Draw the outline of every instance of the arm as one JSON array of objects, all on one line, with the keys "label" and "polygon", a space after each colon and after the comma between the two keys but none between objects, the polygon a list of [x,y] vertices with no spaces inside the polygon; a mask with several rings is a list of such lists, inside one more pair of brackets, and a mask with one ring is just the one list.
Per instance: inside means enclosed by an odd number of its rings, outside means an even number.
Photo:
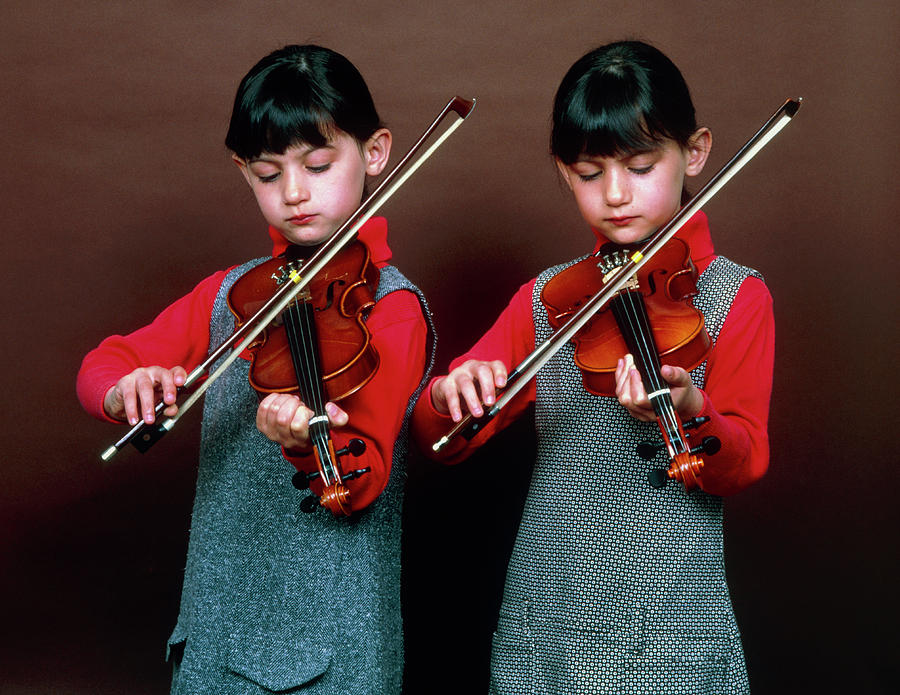
[{"label": "arm", "polygon": [[749,277],[741,286],[707,364],[707,375],[703,406],[699,414],[710,416],[710,421],[696,430],[695,439],[710,435],[719,437],[723,449],[713,456],[707,457],[701,485],[705,491],[722,496],[736,493],[760,479],[768,469],[769,449],[767,428],[774,361],[774,317],[771,296],[762,281]]},{"label": "arm", "polygon": [[[421,381],[426,362],[427,327],[417,298],[413,293],[401,290],[387,295],[376,304],[366,322],[381,363],[373,378],[362,389],[340,401],[338,412],[330,407],[329,416],[333,426],[332,439],[336,449],[344,448],[352,438],[362,439],[366,445],[366,451],[359,457],[345,456],[341,462],[344,472],[369,467],[372,471],[347,483],[353,509],[358,510],[368,506],[384,489],[389,479],[394,445],[400,430],[409,400]],[[287,447],[284,455],[300,470],[309,473],[316,471],[315,461],[308,448],[306,409],[296,396],[287,396],[291,404],[283,415],[282,424],[269,420],[262,403],[257,421],[263,434]],[[322,484],[317,480],[310,485],[315,494],[321,494]]]},{"label": "arm", "polygon": [[532,296],[534,280],[521,287],[487,333],[466,353],[451,362],[449,375],[432,380],[422,393],[413,413],[412,434],[419,448],[429,457],[448,463],[456,463],[465,459],[490,437],[511,423],[534,401],[536,393],[534,382],[529,383],[516,396],[473,440],[467,441],[461,436],[451,443],[438,455],[433,452],[432,445],[452,427],[462,414],[470,409],[477,415],[481,404],[490,405],[494,402],[495,387],[504,384],[506,373],[519,364],[534,348],[534,325],[532,311]]},{"label": "arm", "polygon": [[[716,436],[721,442],[721,451],[704,459],[705,466],[701,474],[701,486],[706,492],[723,496],[737,493],[762,477],[767,470],[769,457],[767,425],[774,359],[774,320],[771,296],[763,283],[755,278],[747,278],[740,288],[707,363],[706,387],[702,390],[693,386],[687,373],[683,369],[664,366],[661,374],[671,384],[673,402],[682,418],[709,417],[709,421],[692,432],[695,442],[707,436]],[[620,361],[617,377],[617,394],[621,403],[638,419],[647,420],[655,419],[636,370],[630,370]]]},{"label": "arm", "polygon": [[[192,292],[176,301],[157,316],[152,323],[128,335],[113,335],[103,341],[84,358],[77,377],[76,391],[81,404],[88,413],[100,419],[115,422],[126,418],[112,403],[116,399],[110,393],[120,380],[141,368],[158,367],[156,385],[163,383],[162,371],[172,376],[177,366],[190,370],[204,360],[209,348],[209,323],[214,299],[227,271],[222,271],[207,278],[197,285]],[[119,404],[124,403],[124,395],[119,400]],[[148,404],[144,403],[144,415]],[[153,407],[151,403],[149,409],[152,414]]]}]

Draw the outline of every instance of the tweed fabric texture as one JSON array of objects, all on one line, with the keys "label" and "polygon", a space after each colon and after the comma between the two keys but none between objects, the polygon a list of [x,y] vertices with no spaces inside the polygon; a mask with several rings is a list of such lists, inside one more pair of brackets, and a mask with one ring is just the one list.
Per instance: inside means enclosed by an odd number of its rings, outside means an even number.
[{"label": "tweed fabric texture", "polygon": [[[249,694],[284,691],[323,694],[352,693],[399,693],[402,685],[403,650],[400,590],[401,501],[406,477],[407,434],[410,411],[426,381],[433,362],[433,326],[423,295],[398,271],[392,265],[381,269],[376,301],[397,289],[416,292],[429,326],[429,353],[422,381],[407,405],[405,420],[395,445],[388,485],[371,506],[346,519],[336,519],[323,508],[309,514],[300,511],[300,502],[309,491],[297,491],[290,482],[296,469],[282,457],[280,447],[260,433],[254,423],[259,398],[248,383],[249,363],[239,359],[209,390],[205,397],[199,470],[180,613],[168,646],[173,670],[172,694]],[[264,259],[256,259],[230,272],[216,298],[211,327],[211,349],[230,337],[235,327],[226,303],[228,290],[237,278]]]},{"label": "tweed fabric texture", "polygon": [[[538,436],[537,458],[521,523],[508,569],[503,601],[493,644],[490,691],[496,694],[563,694],[634,693],[717,695],[749,692],[740,638],[728,593],[723,560],[721,498],[698,491],[688,493],[676,482],[657,490],[648,485],[647,472],[667,465],[665,453],[648,463],[634,451],[640,440],[660,441],[658,425],[635,420],[613,397],[596,397],[585,390],[574,362],[574,347],[570,342],[538,373],[535,417]],[[704,313],[710,338],[715,341],[742,281],[756,272],[719,257],[700,275],[695,306]],[[571,263],[549,269],[539,276],[533,295],[536,341],[540,343],[552,333],[539,297],[544,283]],[[691,372],[693,381],[702,388],[705,378],[705,364]]]}]

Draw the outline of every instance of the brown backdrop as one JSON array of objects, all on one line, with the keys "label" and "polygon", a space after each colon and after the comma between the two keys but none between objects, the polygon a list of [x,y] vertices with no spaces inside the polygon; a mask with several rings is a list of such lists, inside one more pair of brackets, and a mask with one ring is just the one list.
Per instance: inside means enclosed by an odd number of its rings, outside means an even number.
[{"label": "brown backdrop", "polygon": [[[238,78],[263,54],[288,42],[319,42],[343,52],[361,68],[395,137],[395,160],[453,94],[479,98],[474,115],[388,206],[396,261],[429,295],[440,333],[440,368],[482,333],[518,286],[546,266],[580,254],[591,240],[546,154],[550,100],[561,76],[577,57],[599,43],[628,36],[652,40],[679,64],[693,89],[700,119],[714,131],[713,173],[788,95],[806,99],[796,121],[707,207],[720,252],[763,271],[775,299],[779,337],[771,425],[772,467],[763,482],[727,502],[725,559],[756,692],[885,692],[897,673],[896,434],[888,414],[897,386],[897,241],[898,11],[892,2],[495,2],[409,3],[408,7],[366,2],[34,2],[2,10],[2,283],[7,301],[4,354],[0,693],[160,693],[168,687],[163,643],[175,620],[195,477],[196,416],[143,456],[130,451],[104,467],[97,456],[121,431],[87,418],[73,397],[74,376],[84,353],[109,333],[133,330],[212,271],[268,251],[261,219],[221,144]],[[504,568],[527,482],[531,432],[523,425],[490,443],[479,457],[452,469],[413,460],[408,495],[404,564],[409,692],[482,692]]]}]

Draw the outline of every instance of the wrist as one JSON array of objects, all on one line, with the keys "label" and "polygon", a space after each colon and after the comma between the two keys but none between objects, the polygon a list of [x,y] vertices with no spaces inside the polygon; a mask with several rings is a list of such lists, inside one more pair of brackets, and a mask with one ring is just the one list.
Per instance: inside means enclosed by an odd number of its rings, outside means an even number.
[{"label": "wrist", "polygon": [[438,387],[443,382],[446,377],[436,377],[431,383],[429,390],[429,400],[433,411],[437,414],[443,417],[449,417],[449,410],[446,406],[445,399],[442,398],[436,399],[436,395],[440,394]]},{"label": "wrist", "polygon": [[102,410],[104,415],[108,418],[118,421],[124,421],[124,414],[121,407],[116,407],[117,401],[115,397],[115,385],[107,390],[103,397],[102,404]]}]

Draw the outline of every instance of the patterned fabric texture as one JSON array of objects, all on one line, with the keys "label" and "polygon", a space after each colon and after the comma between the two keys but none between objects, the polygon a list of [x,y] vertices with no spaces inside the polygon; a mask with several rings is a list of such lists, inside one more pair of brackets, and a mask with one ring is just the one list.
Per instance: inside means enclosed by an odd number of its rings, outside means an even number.
[{"label": "patterned fabric texture", "polygon": [[[633,693],[715,695],[749,693],[741,642],[726,584],[722,536],[722,499],[699,491],[687,493],[681,485],[671,482],[660,490],[649,486],[647,472],[667,465],[665,453],[647,462],[634,451],[638,441],[660,441],[657,424],[637,421],[614,398],[593,396],[582,387],[570,342],[537,375],[536,427],[538,434],[538,453],[526,504],[508,570],[502,605],[493,644],[490,691],[496,695]],[[700,275],[695,305],[704,313],[710,338],[715,341],[741,282],[756,272],[719,257]],[[552,334],[539,296],[546,281],[571,263],[546,270],[537,280],[533,297],[537,343]],[[695,384],[704,386],[705,364],[691,372]]]},{"label": "patterned fabric texture", "polygon": [[[168,648],[174,671],[171,693],[185,694],[244,694],[288,691],[321,694],[356,693],[399,693],[402,685],[403,651],[400,593],[401,502],[406,475],[408,415],[427,378],[433,359],[433,333],[430,315],[421,293],[392,266],[382,268],[376,299],[403,288],[417,293],[430,329],[428,367],[417,392],[410,398],[405,420],[394,449],[388,486],[371,506],[347,519],[337,519],[322,509],[310,514],[301,512],[299,504],[305,494],[291,487],[294,467],[282,457],[280,447],[263,436],[254,426],[258,399],[248,382],[249,363],[239,359],[209,390],[205,398],[199,470],[180,614]],[[236,279],[263,258],[231,271],[217,296],[211,327],[211,346],[216,346],[233,334],[233,319],[226,305],[227,292]]]}]

